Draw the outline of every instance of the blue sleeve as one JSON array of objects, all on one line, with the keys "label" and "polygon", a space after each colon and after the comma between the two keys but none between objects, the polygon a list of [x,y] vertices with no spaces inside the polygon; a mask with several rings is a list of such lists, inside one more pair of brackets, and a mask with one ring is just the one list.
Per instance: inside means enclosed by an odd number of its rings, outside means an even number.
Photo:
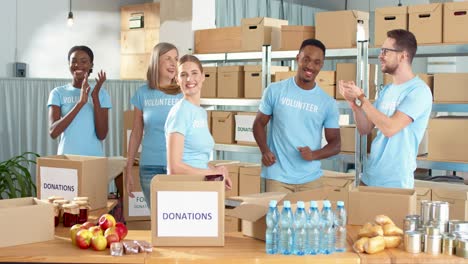
[{"label": "blue sleeve", "polygon": [[327,115],[324,121],[324,128],[339,128],[339,112],[337,104],[335,100],[331,100],[331,101],[328,107]]},{"label": "blue sleeve", "polygon": [[101,89],[99,92],[99,101],[101,105],[101,108],[112,108],[112,104],[110,96],[106,89],[102,88]]},{"label": "blue sleeve", "polygon": [[414,88],[413,90],[409,92],[399,105],[396,110],[404,113],[413,119],[413,121],[417,119],[422,115],[426,114],[428,110],[431,111],[432,105],[432,95],[429,88],[425,84]]},{"label": "blue sleeve", "polygon": [[143,107],[141,87],[135,92],[135,93],[132,97],[130,101],[132,105],[133,105],[141,111],[143,111]]},{"label": "blue sleeve", "polygon": [[189,125],[193,122],[190,122],[191,117],[191,113],[185,113],[182,108],[180,108],[168,115],[165,126],[165,131],[166,135],[176,132],[181,134],[185,136],[187,133]]},{"label": "blue sleeve", "polygon": [[61,102],[60,97],[61,97],[57,89],[53,89],[49,95],[47,106],[55,105],[60,107],[61,106]]},{"label": "blue sleeve", "polygon": [[273,112],[273,97],[272,93],[273,93],[271,85],[265,89],[265,90],[260,103],[259,107],[259,111],[266,115],[270,115],[271,116]]}]

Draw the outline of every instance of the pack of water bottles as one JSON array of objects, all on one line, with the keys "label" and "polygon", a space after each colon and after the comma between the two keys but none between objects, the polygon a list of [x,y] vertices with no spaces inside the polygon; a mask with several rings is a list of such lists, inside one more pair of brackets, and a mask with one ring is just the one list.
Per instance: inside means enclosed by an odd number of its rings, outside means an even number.
[{"label": "pack of water bottles", "polygon": [[270,200],[269,207],[266,217],[266,222],[267,226],[266,233],[266,254],[302,255],[331,254],[335,252],[344,252],[346,248],[346,212],[343,201],[338,201],[335,211],[332,210],[331,202],[327,200],[323,201],[323,206],[320,212],[316,201],[310,201],[308,209],[303,201],[297,201],[297,208],[295,212],[292,211],[290,201],[283,201],[283,207],[280,213],[275,200]]}]

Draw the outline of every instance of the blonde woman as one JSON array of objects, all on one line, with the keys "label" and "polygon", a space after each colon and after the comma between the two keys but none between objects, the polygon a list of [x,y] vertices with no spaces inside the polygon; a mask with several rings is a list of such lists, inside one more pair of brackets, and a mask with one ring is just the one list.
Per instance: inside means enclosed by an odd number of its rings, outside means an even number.
[{"label": "blonde woman", "polygon": [[220,174],[224,176],[227,189],[231,189],[231,180],[225,166],[215,167],[209,167],[208,162],[214,146],[214,141],[208,129],[206,110],[200,106],[200,101],[202,85],[205,78],[202,66],[200,62],[195,56],[189,55],[185,55],[179,60],[178,67],[177,82],[182,90],[183,98],[171,110],[167,118],[165,129],[167,145],[168,174],[194,174],[207,175]]},{"label": "blonde woman", "polygon": [[178,56],[179,56],[177,48],[173,44],[167,43],[159,43],[153,49],[147,75],[147,83],[138,89],[135,94],[131,99],[131,102],[134,106],[134,120],[128,148],[126,172],[126,180],[127,192],[130,197],[135,197],[132,193],[134,190],[134,181],[132,173],[132,168],[137,150],[142,142],[142,150],[140,158],[140,182],[146,201],[148,208],[151,208],[150,203],[150,183],[154,175],[159,174],[167,174],[166,147],[164,130],[164,126],[168,112],[182,97],[180,89],[175,80],[177,67]]}]

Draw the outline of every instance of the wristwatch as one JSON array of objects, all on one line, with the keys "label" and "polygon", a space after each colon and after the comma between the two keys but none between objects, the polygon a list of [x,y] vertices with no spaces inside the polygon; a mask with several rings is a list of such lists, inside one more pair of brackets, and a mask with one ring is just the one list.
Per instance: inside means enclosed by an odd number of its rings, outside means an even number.
[{"label": "wristwatch", "polygon": [[365,99],[365,95],[366,94],[362,93],[355,99],[355,103],[358,107],[362,107],[363,101],[364,97]]}]

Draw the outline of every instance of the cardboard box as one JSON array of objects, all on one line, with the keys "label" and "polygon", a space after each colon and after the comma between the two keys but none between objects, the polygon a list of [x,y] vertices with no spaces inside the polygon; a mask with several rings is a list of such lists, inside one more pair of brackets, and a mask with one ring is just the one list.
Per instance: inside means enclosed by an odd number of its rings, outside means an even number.
[{"label": "cardboard box", "polygon": [[315,14],[316,38],[323,42],[327,49],[346,48],[351,48],[356,47],[356,43],[357,27],[358,21],[362,21],[366,36],[368,37],[369,13],[355,10],[348,10],[344,11],[340,11],[320,12]]},{"label": "cardboard box", "polygon": [[[124,123],[123,134],[123,157],[127,157],[130,138],[132,130],[133,130],[134,112],[133,110],[126,110],[128,111],[124,111],[124,120],[123,125]],[[139,159],[141,153],[142,147],[140,142],[140,145],[135,155],[135,159]]]},{"label": "cardboard box", "polygon": [[120,79],[127,79],[146,80],[149,61],[151,53],[145,53],[143,54],[121,54],[121,58]]},{"label": "cardboard box", "polygon": [[252,194],[261,193],[261,164],[256,164],[254,165],[244,165],[239,168],[239,195],[242,196]]},{"label": "cardboard box", "polygon": [[218,66],[217,85],[217,98],[244,98],[244,73],[243,66]]},{"label": "cardboard box", "polygon": [[[133,195],[136,196],[133,198],[129,197],[127,191],[126,184],[123,185],[123,201],[124,219],[127,221],[145,221],[150,220],[150,211],[148,207],[140,184],[139,173],[139,166],[133,166],[132,171],[134,183]],[[127,179],[126,168],[123,175],[124,179],[124,184]]]},{"label": "cardboard box", "polygon": [[240,205],[231,210],[225,212],[230,216],[242,219],[241,226],[243,235],[262,240],[265,240],[266,221],[265,218],[268,208],[269,201],[274,199],[278,201],[278,205],[282,205],[283,200],[288,200],[291,202],[293,210],[296,202],[299,201],[305,201],[308,207],[308,201],[313,200],[317,200],[317,201],[326,199],[331,188],[322,188],[322,189],[285,194],[287,193],[272,192],[260,193],[229,198],[229,199],[240,203]]},{"label": "cardboard box", "polygon": [[431,4],[427,4],[408,6],[409,19],[408,22],[408,30],[414,34],[416,38],[418,44],[429,44],[442,43],[442,3],[435,3]]},{"label": "cardboard box", "polygon": [[[263,73],[261,65],[244,65],[244,94],[245,98],[261,98],[263,93],[262,78]],[[290,68],[287,66],[271,66],[270,69],[271,76],[278,72],[287,72]]]},{"label": "cardboard box", "polygon": [[203,82],[203,86],[201,92],[201,97],[204,98],[216,98],[217,96],[217,67],[203,67],[203,69],[205,76],[205,81]]},{"label": "cardboard box", "polygon": [[299,50],[301,45],[304,40],[309,39],[315,38],[315,26],[297,26],[281,25],[281,43],[280,50]]},{"label": "cardboard box", "polygon": [[[351,81],[351,80],[356,82],[357,68],[356,63],[336,63],[336,78],[335,82],[338,84],[339,80]],[[375,99],[376,95],[377,65],[375,64],[368,64],[369,84],[368,86],[369,90],[368,98],[372,100]],[[335,96],[337,100],[344,100],[344,98],[339,91],[339,87],[336,85]]]},{"label": "cardboard box", "polygon": [[[354,125],[349,125],[347,126],[340,126],[341,146],[341,151],[344,152],[355,152],[355,144],[356,126]],[[370,144],[370,142],[367,143]]]},{"label": "cardboard box", "polygon": [[253,133],[253,124],[257,114],[256,112],[238,112],[235,116],[235,140],[237,144],[250,145],[257,146]]},{"label": "cardboard box", "polygon": [[232,144],[236,143],[234,139],[235,135],[234,131],[235,123],[234,117],[236,114],[236,112],[228,111],[212,111],[212,134],[214,139],[216,143]]},{"label": "cardboard box", "polygon": [[416,214],[422,215],[421,214],[421,201],[432,201],[432,182],[428,181],[416,180],[414,182],[414,188],[416,192],[417,196],[416,210]]},{"label": "cardboard box", "polygon": [[434,88],[433,90],[434,102],[447,103],[464,103],[468,102],[468,90],[466,86],[468,82],[468,73],[435,73],[434,76]]},{"label": "cardboard box", "polygon": [[151,221],[149,220],[145,220],[141,221],[126,221],[126,225],[129,231],[130,230],[151,230]]},{"label": "cardboard box", "polygon": [[199,54],[206,53],[215,53],[234,52],[238,52],[242,50],[241,43],[241,27],[224,27],[222,28],[196,30],[194,33],[195,49],[195,53]]},{"label": "cardboard box", "polygon": [[[224,231],[225,233],[234,232],[238,232],[241,230],[240,227],[240,219],[230,216],[226,215],[225,218],[225,227]],[[225,209],[227,211],[232,209]]]},{"label": "cardboard box", "polygon": [[282,25],[288,25],[288,22],[289,21],[266,17],[254,17],[252,18],[245,18],[241,19],[241,34],[242,38],[241,45],[243,51],[261,51],[263,45],[271,45],[272,50],[278,50],[280,45],[280,38],[272,38],[272,31],[277,31],[276,35],[279,37]]},{"label": "cardboard box", "polygon": [[214,161],[210,161],[209,164],[215,166],[225,166],[228,170],[232,183],[232,187],[231,190],[225,190],[225,197],[238,196],[239,194],[239,169],[242,164],[238,161],[220,160],[216,160]]},{"label": "cardboard box", "polygon": [[416,213],[416,205],[417,195],[414,189],[406,189],[388,188],[374,187],[360,186],[349,191],[348,216],[348,224],[355,225],[361,225],[374,220],[376,215],[384,214],[390,217],[396,225],[402,228],[403,226],[403,221],[407,215],[414,214]]},{"label": "cardboard box", "polygon": [[51,156],[39,157],[37,160],[37,175],[36,179],[37,189],[37,197],[41,199],[46,199],[51,196],[61,196],[68,200],[73,200],[74,197],[81,196],[89,197],[89,203],[92,209],[97,209],[107,207],[108,181],[108,171],[107,167],[108,163],[107,158],[103,157],[68,155],[53,155]]},{"label": "cardboard box", "polygon": [[467,153],[468,145],[468,139],[465,134],[468,129],[468,118],[464,117],[442,117],[438,118],[429,119],[428,134],[429,132],[428,153],[428,159],[439,161],[457,161],[468,162],[468,157]]},{"label": "cardboard box", "polygon": [[398,7],[391,7],[375,8],[375,19],[374,42],[374,46],[379,47],[383,44],[387,37],[387,32],[391,30],[398,29],[408,29],[408,6],[402,6]]},{"label": "cardboard box", "polygon": [[432,196],[432,201],[444,201],[449,203],[449,213],[450,219],[464,220],[464,221],[468,220],[468,186],[461,184],[443,183],[439,183],[431,182]]},{"label": "cardboard box", "polygon": [[[419,156],[424,155],[428,153],[428,131],[426,130],[420,143],[418,147],[418,151],[417,155]],[[376,138],[377,134],[377,128],[374,128],[372,131],[368,136],[367,147],[369,153],[370,151],[372,141]]]},{"label": "cardboard box", "polygon": [[316,78],[316,82],[319,86],[321,88],[329,95],[334,98],[335,98],[336,83],[336,72],[334,71],[320,71]]},{"label": "cardboard box", "polygon": [[448,2],[444,3],[443,28],[443,43],[468,43],[468,33],[466,30],[468,23],[468,2],[464,1],[465,2]]},{"label": "cardboard box", "polygon": [[348,201],[349,191],[352,187],[353,189],[353,184],[355,180],[355,173],[346,173],[333,171],[323,170],[323,176],[318,180],[327,188],[331,188],[326,198],[334,203],[338,201],[343,201],[346,209],[348,205]]},{"label": "cardboard box", "polygon": [[38,198],[26,197],[28,198],[4,199],[0,199],[0,225],[3,226],[2,231],[2,239],[0,239],[0,248],[19,245],[39,242],[53,240],[55,231],[54,226],[54,208],[50,203],[36,199]]},{"label": "cardboard box", "polygon": [[295,77],[297,72],[295,71],[289,71],[285,72],[276,72],[274,76],[273,77],[272,82],[278,82],[283,80],[288,79],[292,77]]},{"label": "cardboard box", "polygon": [[201,175],[158,175],[151,180],[151,237],[153,246],[224,246],[224,218],[225,214],[224,207],[224,191],[225,185],[224,181],[204,181],[205,176]]},{"label": "cardboard box", "polygon": [[[419,78],[427,84],[430,89],[432,94],[433,94],[434,88],[434,75],[432,74],[431,74],[420,73],[416,74]],[[383,84],[384,86],[393,82],[392,76],[389,74],[383,74]]]}]

